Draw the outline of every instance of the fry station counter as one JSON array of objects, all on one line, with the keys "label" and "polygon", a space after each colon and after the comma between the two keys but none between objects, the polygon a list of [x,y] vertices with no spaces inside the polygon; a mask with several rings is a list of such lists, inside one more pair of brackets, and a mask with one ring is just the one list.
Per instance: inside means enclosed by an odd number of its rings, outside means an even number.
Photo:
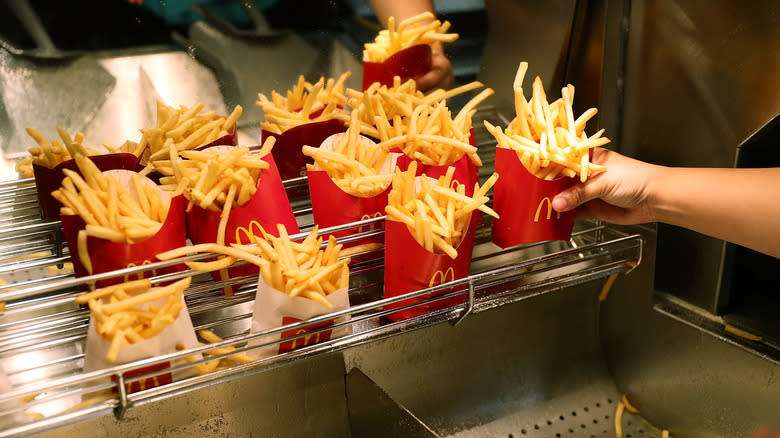
[{"label": "fry station counter", "polygon": [[[307,171],[290,176],[278,155],[266,152],[268,122],[276,115],[262,110],[263,97],[292,90],[299,78],[344,78],[345,95],[370,104],[363,82],[362,49],[381,29],[366,2],[336,2],[319,10],[328,27],[280,30],[242,1],[252,24],[240,28],[215,18],[204,4],[192,25],[159,28],[142,43],[79,50],[54,59],[51,51],[19,53],[9,37],[0,52],[0,76],[3,82],[0,131],[3,161],[0,201],[0,437],[124,436],[507,437],[748,437],[760,426],[780,426],[780,353],[775,314],[777,295],[739,307],[753,296],[729,285],[734,301],[723,296],[729,272],[740,272],[739,250],[721,258],[691,250],[698,280],[676,278],[689,288],[672,287],[674,246],[655,224],[620,226],[593,220],[576,220],[566,238],[527,239],[519,244],[497,244],[495,211],[508,212],[494,177],[502,151],[492,127],[508,127],[516,115],[511,85],[520,61],[528,61],[527,79],[538,75],[550,91],[572,83],[576,88],[575,116],[594,106],[599,110],[587,132],[605,128],[615,150],[646,159],[654,154],[639,119],[658,101],[641,93],[651,80],[675,81],[667,76],[648,77],[642,68],[651,53],[677,53],[652,33],[664,17],[673,16],[690,39],[687,49],[712,45],[701,7],[687,2],[486,1],[436,2],[438,19],[449,19],[463,43],[450,49],[456,87],[477,81],[496,92],[468,113],[471,153],[479,157],[473,198],[455,182],[429,192],[483,202],[466,221],[474,244],[463,276],[447,254],[422,262],[411,256],[426,248],[408,229],[410,245],[389,253],[392,211],[361,215],[337,225],[320,225]],[[170,186],[168,214],[179,204],[188,246],[199,247],[198,227],[210,222],[242,257],[213,249],[178,253],[168,247],[145,260],[102,271],[100,261],[77,253],[68,213],[45,219],[35,178],[18,176],[15,167],[37,143],[25,128],[32,127],[48,140],[81,131],[86,145],[141,145],[141,128],[163,125],[161,104],[191,108],[203,104],[216,120],[242,107],[236,123],[231,162],[262,169],[257,193],[278,182],[278,192],[254,211],[289,211],[288,243],[259,217],[234,228],[225,215],[202,208],[199,218],[185,217],[184,206],[201,186],[184,191],[182,158],[214,168],[215,187],[220,160],[204,150],[177,150],[172,143],[146,156],[159,172],[153,185]],[[146,280],[149,291],[167,290],[185,280],[180,314],[190,325],[173,348],[95,367],[94,340],[106,344],[100,359],[107,357],[110,311],[133,300],[132,283]],[[351,259],[334,281],[325,310],[311,314],[289,313],[261,328],[258,314],[272,307],[262,291],[275,287],[274,266],[291,262],[286,251],[303,251],[315,233],[323,238],[306,263],[325,266],[331,234]],[[733,138],[723,140],[726,167],[737,153],[776,156],[767,139],[777,138],[780,87],[765,91],[768,100],[740,119]],[[740,32],[753,23],[750,39],[780,42],[771,22],[778,7],[770,2],[755,5],[717,30],[738,29],[720,47],[727,60],[746,47]],[[528,227],[560,220],[544,193],[533,201]],[[411,283],[417,264],[437,271],[399,294],[388,294],[388,283]],[[127,202],[110,182],[97,197],[119,213]],[[480,89],[448,99],[453,124]],[[705,98],[719,82],[713,79],[678,100],[687,105]],[[77,301],[95,286],[113,299]],[[736,96],[754,74],[744,67],[734,88]],[[177,305],[173,301],[135,311],[139,317]],[[129,334],[115,342],[120,357],[133,346]],[[376,139],[401,124],[401,116],[386,128],[377,122]],[[295,272],[307,286],[326,275]],[[93,236],[82,235],[89,254],[100,253]],[[724,1],[711,5],[714,17],[733,8]],[[771,72],[780,72],[780,56],[768,57]],[[714,99],[703,106],[716,114],[723,102]],[[265,240],[284,249],[268,257]],[[101,183],[85,175],[78,188]],[[534,19],[527,29],[517,29],[516,21]],[[97,273],[79,275],[85,261]],[[345,206],[330,205],[332,211],[350,215]],[[346,306],[335,302],[343,284]],[[247,156],[237,159],[240,146],[248,146]],[[292,300],[315,301],[289,292]],[[391,186],[386,205],[395,205]],[[157,328],[155,320],[137,333]],[[347,111],[345,123],[359,120]],[[691,241],[696,248],[714,244]],[[702,141],[692,132],[687,141]]]}]

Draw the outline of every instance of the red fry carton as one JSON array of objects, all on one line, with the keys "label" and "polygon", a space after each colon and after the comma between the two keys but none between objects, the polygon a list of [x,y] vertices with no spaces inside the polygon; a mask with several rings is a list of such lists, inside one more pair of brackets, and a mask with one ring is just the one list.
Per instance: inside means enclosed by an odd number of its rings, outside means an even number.
[{"label": "red fry carton", "polygon": [[[175,321],[154,337],[132,344],[125,344],[120,347],[116,362],[111,362],[106,358],[111,342],[100,336],[96,329],[94,317],[90,316],[85,352],[84,372],[99,370],[158,356],[177,352],[177,344],[181,344],[187,349],[199,347],[199,345],[184,298],[182,297],[183,307]],[[125,383],[128,394],[156,387],[195,375],[193,368],[185,368],[174,372],[163,373]],[[129,380],[135,377],[167,369],[184,363],[165,361],[125,372],[125,378]],[[144,304],[144,309],[151,305],[161,307],[165,305],[166,297]],[[200,354],[192,355],[200,360]],[[112,376],[112,382],[116,377]]]},{"label": "red fry carton", "polygon": [[272,154],[276,162],[282,179],[286,180],[306,175],[306,164],[312,164],[313,160],[301,152],[304,145],[314,146],[319,145],[329,136],[344,130],[344,122],[337,119],[328,120],[300,125],[289,129],[281,134],[272,133],[266,130],[262,130],[261,144],[270,136],[276,137],[276,142],[272,150]]},{"label": "red fry carton", "polygon": [[[275,163],[274,157],[270,154],[262,158],[271,166],[262,171],[256,193],[246,204],[231,209],[225,232],[225,246],[232,243],[247,244],[256,237],[262,239],[262,230],[277,236],[277,224],[284,224],[289,234],[299,234],[299,228]],[[193,244],[216,243],[221,216],[221,212],[207,210],[196,205],[185,214],[186,218],[188,234]],[[211,273],[215,280],[223,280],[258,272],[257,266],[249,264]]]},{"label": "red fry carton", "polygon": [[493,219],[492,228],[492,241],[501,248],[532,242],[555,240],[570,240],[575,216],[575,211],[560,213],[552,209],[552,199],[563,190],[577,183],[578,179],[563,176],[553,180],[543,180],[530,173],[522,163],[514,150],[496,147],[495,170],[501,176],[494,186],[493,209],[499,214],[499,219]]},{"label": "red fry carton", "polygon": [[[474,184],[480,181],[477,167],[465,153],[462,157],[453,163],[439,166],[427,165],[417,161],[417,166],[416,176],[419,176],[424,174],[432,178],[437,179],[446,174],[449,167],[455,167],[455,171],[453,175],[453,184],[457,186],[459,184],[465,184],[465,195],[472,196],[474,189]],[[397,160],[396,164],[402,171],[406,171],[412,161],[416,161],[405,154],[401,153]],[[475,146],[475,140],[473,127],[470,132],[470,144]],[[401,152],[399,148],[395,152]]]},{"label": "red fry carton", "polygon": [[[59,163],[56,167],[50,168],[33,163],[33,169],[37,193],[41,210],[42,219],[51,221],[59,219],[59,213],[61,205],[58,201],[51,196],[51,193],[60,187],[64,178],[63,169],[68,169],[80,174],[80,170],[75,160],[72,159]],[[95,155],[87,157],[102,171],[117,169],[136,170],[140,159],[131,153],[114,153],[112,154]]]},{"label": "red fry carton", "polygon": [[[256,333],[339,311],[349,308],[348,286],[337,290],[326,297],[331,307],[305,297],[292,297],[285,292],[274,289],[266,283],[262,275],[259,275],[258,285],[252,317],[250,333]],[[338,323],[349,321],[349,315],[338,318],[307,325],[250,341],[249,345],[257,345],[280,340],[283,342],[259,348],[250,352],[251,355],[261,359],[288,352],[339,337],[351,334],[351,326],[347,325],[335,328],[329,328]],[[294,336],[294,339],[283,340]]]},{"label": "red fry carton", "polygon": [[[103,273],[125,268],[155,263],[157,254],[186,245],[185,200],[181,195],[170,199],[170,193],[160,190],[162,202],[171,202],[166,219],[159,231],[152,237],[136,243],[120,243],[91,236],[87,237],[87,249],[94,274]],[[78,255],[77,237],[80,230],[84,229],[86,225],[83,219],[77,215],[60,215],[64,236],[68,246],[76,277],[89,276]],[[95,287],[103,287],[125,281],[183,270],[185,265],[175,265],[159,270],[152,270],[137,274],[132,278],[115,278],[98,281]],[[127,170],[112,170],[105,173],[113,176],[128,188],[130,176],[134,172]],[[141,178],[148,184],[155,184],[150,180]],[[134,189],[129,189],[130,194],[136,195]]]},{"label": "red fry carton", "polygon": [[399,51],[389,57],[383,62],[375,62],[363,61],[363,68],[362,89],[365,90],[369,88],[373,82],[377,82],[388,87],[392,87],[394,76],[399,76],[402,83],[410,79],[413,79],[426,73],[430,70],[432,59],[432,50],[430,45],[426,44],[418,44]]},{"label": "red fry carton", "polygon": [[[363,197],[347,193],[334,183],[325,170],[311,170],[307,172],[314,222],[323,228],[379,217],[383,216],[390,189],[390,185],[383,191],[375,196]],[[331,151],[337,145],[344,133],[338,133],[330,136],[321,143],[320,147]],[[387,157],[382,169],[382,174],[392,174],[399,154],[391,153]],[[336,238],[381,227],[381,224],[373,224],[362,228],[345,230],[332,233]],[[383,242],[382,236],[375,239],[343,244],[347,247],[358,243]],[[361,141],[373,144],[375,143],[364,136],[360,136]],[[328,235],[323,235],[327,239]]]},{"label": "red fry carton", "polygon": [[[411,292],[431,287],[468,276],[470,268],[477,224],[480,212],[474,211],[469,225],[461,242],[457,248],[458,256],[454,259],[445,254],[431,253],[421,246],[411,234],[406,224],[393,220],[387,220],[385,226],[385,249],[384,298],[396,297]],[[421,315],[435,310],[461,304],[466,301],[466,294],[450,298],[388,314],[389,319],[398,321]],[[385,306],[386,309],[393,309],[427,300],[433,297],[451,292],[453,287],[439,291]]]}]

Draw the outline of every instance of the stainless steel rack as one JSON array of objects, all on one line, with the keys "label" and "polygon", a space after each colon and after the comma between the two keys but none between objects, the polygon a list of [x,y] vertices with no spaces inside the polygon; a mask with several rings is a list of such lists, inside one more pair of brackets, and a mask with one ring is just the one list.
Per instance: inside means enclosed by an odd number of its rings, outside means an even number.
[{"label": "stainless steel rack", "polygon": [[[31,179],[0,183],[0,277],[9,283],[0,287],[0,301],[6,304],[0,316],[0,366],[8,377],[8,388],[0,387],[0,437],[26,435],[113,413],[120,419],[127,409],[281,366],[306,357],[332,352],[444,322],[455,324],[473,314],[602,277],[631,270],[642,261],[643,239],[639,234],[629,234],[595,221],[577,221],[571,240],[538,243],[502,249],[490,242],[490,222],[481,221],[477,234],[469,277],[392,298],[383,298],[383,250],[360,253],[351,267],[349,309],[255,334],[248,334],[257,278],[246,277],[214,282],[208,273],[186,271],[152,277],[153,284],[192,275],[193,281],[185,297],[195,330],[210,329],[225,341],[88,373],[82,372],[89,311],[73,302],[81,285],[102,279],[140,273],[210,256],[203,254],[76,279],[66,265],[71,258],[62,239],[59,222],[42,222],[38,210],[34,183]],[[295,338],[267,340],[273,335],[329,320],[339,321],[333,327],[349,327],[350,334],[267,358],[201,375],[192,375],[161,386],[128,394],[126,384],[174,371],[187,372],[194,365],[236,353],[212,357],[192,363],[183,363],[183,357],[230,345],[238,352],[250,353],[259,348]],[[477,142],[484,163],[479,176],[484,180],[493,170],[495,143],[482,126],[482,119],[504,124],[508,121],[491,108],[482,108],[474,120]],[[451,297],[461,297],[463,302],[398,322],[388,320],[386,306],[413,298],[422,300],[406,307],[428,305]],[[290,200],[304,236],[313,227],[310,204],[305,196]],[[174,367],[129,378],[128,371],[170,361]],[[319,230],[321,234],[383,222],[382,217]],[[382,234],[381,229],[356,233],[341,241],[359,241]],[[285,181],[285,188],[298,191],[306,185],[306,178]],[[232,297],[224,297],[221,287],[241,284]],[[31,420],[27,413],[40,413]],[[428,294],[445,291],[432,297]]]}]

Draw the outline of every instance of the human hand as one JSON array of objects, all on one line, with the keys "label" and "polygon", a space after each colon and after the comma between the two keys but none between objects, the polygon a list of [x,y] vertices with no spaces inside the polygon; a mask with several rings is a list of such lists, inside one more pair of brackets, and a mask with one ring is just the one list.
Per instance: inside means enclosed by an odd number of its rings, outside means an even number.
[{"label": "human hand", "polygon": [[568,211],[578,207],[577,218],[592,218],[623,225],[651,222],[655,220],[649,201],[651,184],[660,167],[633,159],[603,148],[594,148],[592,162],[605,166],[607,170],[591,177],[584,183],[579,183],[563,191],[554,198],[552,204],[554,209],[561,212]]},{"label": "human hand", "polygon": [[432,52],[431,67],[428,72],[416,79],[416,83],[417,89],[426,92],[439,88],[447,90],[451,87],[454,81],[454,76],[452,64],[444,53],[442,44],[439,43],[432,46]]}]

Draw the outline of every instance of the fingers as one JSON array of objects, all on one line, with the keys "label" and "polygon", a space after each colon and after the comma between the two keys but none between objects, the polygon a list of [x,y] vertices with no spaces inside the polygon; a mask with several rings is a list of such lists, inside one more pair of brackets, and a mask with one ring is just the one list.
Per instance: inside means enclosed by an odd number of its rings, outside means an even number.
[{"label": "fingers", "polygon": [[603,174],[599,174],[589,178],[584,184],[576,184],[569,188],[564,190],[554,197],[552,204],[553,208],[557,211],[562,212],[570,211],[587,202],[601,197],[605,195],[607,189],[606,185],[601,183]]}]

